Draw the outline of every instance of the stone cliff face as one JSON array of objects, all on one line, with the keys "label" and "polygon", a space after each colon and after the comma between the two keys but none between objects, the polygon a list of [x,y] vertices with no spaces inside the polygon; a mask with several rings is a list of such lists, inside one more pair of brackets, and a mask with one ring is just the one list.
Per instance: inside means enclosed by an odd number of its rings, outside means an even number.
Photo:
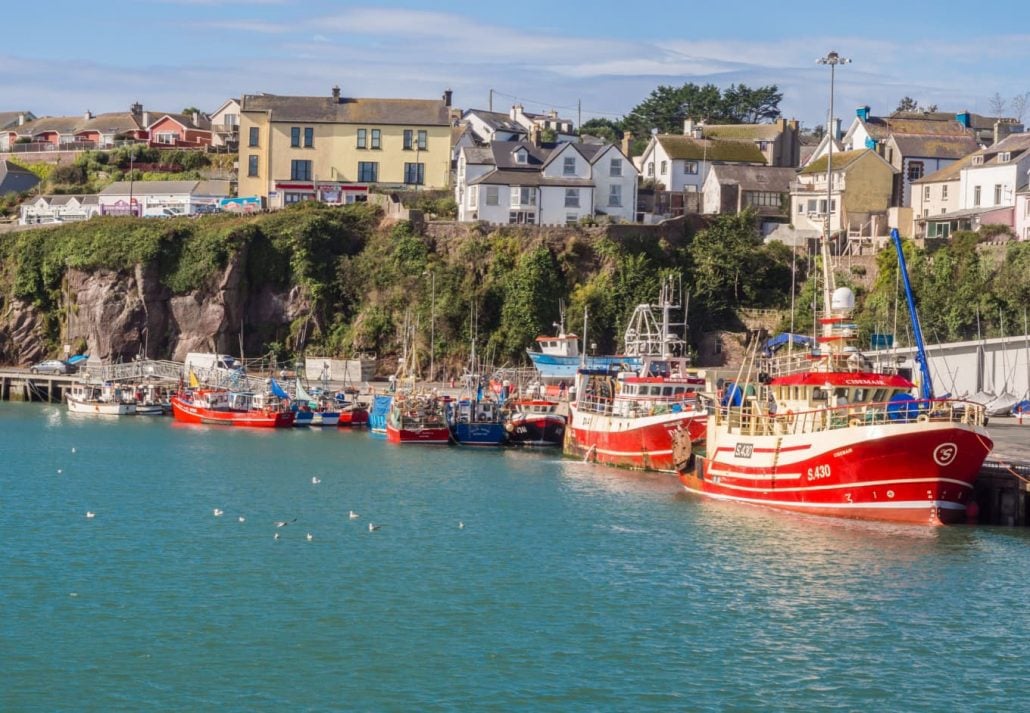
[{"label": "stone cliff face", "polygon": [[[310,307],[303,290],[295,287],[282,291],[266,285],[247,286],[244,279],[245,253],[232,258],[222,273],[209,287],[177,296],[161,283],[155,265],[138,265],[130,272],[68,270],[65,276],[64,302],[59,313],[48,315],[33,305],[15,300],[6,305],[0,317],[0,360],[25,366],[48,356],[47,333],[61,334],[61,341],[73,345],[83,339],[88,353],[106,360],[128,360],[141,353],[148,357],[182,360],[189,351],[239,352],[240,328],[247,338],[247,353],[256,353],[262,348],[261,337],[271,332],[288,330],[291,322],[306,313]],[[61,328],[48,330],[48,320],[60,320]]]}]

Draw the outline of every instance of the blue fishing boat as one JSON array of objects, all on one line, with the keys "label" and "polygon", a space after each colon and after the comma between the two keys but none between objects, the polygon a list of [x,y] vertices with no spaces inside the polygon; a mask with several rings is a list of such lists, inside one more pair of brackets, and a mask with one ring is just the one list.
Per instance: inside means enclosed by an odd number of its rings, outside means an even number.
[{"label": "blue fishing boat", "polygon": [[[527,349],[527,354],[544,382],[556,382],[563,380],[569,384],[574,383],[578,368],[629,371],[638,371],[642,364],[641,357],[633,355],[589,355],[580,353],[578,335],[564,332],[564,314],[562,314],[562,323],[553,325],[559,329],[557,336],[537,336],[536,341],[538,350]],[[586,317],[584,317],[584,330],[586,327]]]},{"label": "blue fishing boat", "polygon": [[372,407],[368,416],[368,422],[372,432],[386,434],[387,418],[390,412],[393,400],[393,395],[376,395],[373,399]]},{"label": "blue fishing boat", "polygon": [[452,436],[459,445],[499,446],[505,444],[508,434],[505,428],[506,416],[496,401],[480,398],[473,399],[462,399],[450,404],[448,418]]}]

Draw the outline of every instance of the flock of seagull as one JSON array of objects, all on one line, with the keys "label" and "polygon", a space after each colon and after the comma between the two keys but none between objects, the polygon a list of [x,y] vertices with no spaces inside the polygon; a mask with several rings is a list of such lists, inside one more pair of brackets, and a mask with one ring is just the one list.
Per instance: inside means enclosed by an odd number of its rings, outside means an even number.
[{"label": "flock of seagull", "polygon": [[[272,538],[276,541],[280,540],[280,529],[287,526],[292,523],[297,522],[297,517],[290,520],[281,520],[273,522],[276,528]],[[378,532],[384,525],[368,522],[368,533]],[[213,516],[217,518],[221,517],[225,514],[222,508],[215,507],[212,511]],[[360,518],[359,514],[353,510],[349,510],[348,515],[348,520],[356,520]],[[96,518],[96,513],[88,509],[85,514],[85,518],[90,520]],[[310,542],[314,540],[314,536],[311,532],[307,532],[305,536],[306,541]],[[314,485],[320,484],[321,480],[317,476],[313,476],[310,481]],[[245,516],[239,515],[236,520],[240,523],[246,522]],[[458,525],[458,529],[464,529],[464,523],[459,520]],[[63,469],[57,469],[57,474],[63,474]],[[76,454],[76,448],[72,447],[71,452]]]}]

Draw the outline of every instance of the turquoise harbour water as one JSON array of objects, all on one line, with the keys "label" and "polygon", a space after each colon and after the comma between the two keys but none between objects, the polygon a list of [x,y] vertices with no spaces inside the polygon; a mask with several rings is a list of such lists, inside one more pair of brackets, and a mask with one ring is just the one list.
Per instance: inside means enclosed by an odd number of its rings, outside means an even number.
[{"label": "turquoise harbour water", "polygon": [[[1030,618],[1027,605],[1030,553],[1027,531],[980,528],[931,529],[822,520],[693,499],[668,476],[629,473],[562,459],[554,452],[483,451],[391,445],[364,432],[262,432],[176,425],[169,419],[96,420],[71,417],[58,406],[0,404],[0,711],[298,711],[897,710],[1020,710],[1030,694]],[[274,541],[275,520],[291,520]]]}]

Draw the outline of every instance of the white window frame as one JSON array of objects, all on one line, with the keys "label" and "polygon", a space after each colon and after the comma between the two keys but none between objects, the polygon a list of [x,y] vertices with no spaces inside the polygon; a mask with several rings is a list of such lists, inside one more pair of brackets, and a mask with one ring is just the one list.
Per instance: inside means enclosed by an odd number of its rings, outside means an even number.
[{"label": "white window frame", "polygon": [[563,158],[563,163],[562,176],[576,176],[576,161],[574,156],[567,156]]},{"label": "white window frame", "polygon": [[608,207],[622,207],[622,184],[614,183],[609,185]]},{"label": "white window frame", "polygon": [[580,208],[580,190],[577,188],[566,188],[564,198],[564,207],[569,208]]},{"label": "white window frame", "polygon": [[490,206],[499,206],[499,186],[487,186],[486,188],[485,205]]},{"label": "white window frame", "polygon": [[610,158],[609,175],[611,177],[622,177],[623,174],[622,169],[622,159],[618,158]]},{"label": "white window frame", "polygon": [[699,163],[696,161],[686,161],[684,165],[684,175],[697,175],[699,172]]},{"label": "white window frame", "polygon": [[468,208],[474,208],[478,207],[478,185],[473,185],[469,187],[468,194]]}]

